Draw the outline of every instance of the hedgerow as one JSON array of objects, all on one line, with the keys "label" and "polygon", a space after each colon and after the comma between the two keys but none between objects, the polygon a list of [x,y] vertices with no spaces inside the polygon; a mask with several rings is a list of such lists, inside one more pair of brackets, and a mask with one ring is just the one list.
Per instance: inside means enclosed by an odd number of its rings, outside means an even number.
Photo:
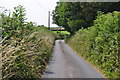
[{"label": "hedgerow", "polygon": [[96,20],[94,20],[94,26],[90,27],[87,29],[80,29],[68,42],[69,45],[78,53],[86,59],[88,60],[99,68],[107,78],[120,78],[119,76],[120,70],[119,71],[120,66],[119,61],[119,49],[120,42],[119,44],[120,38],[120,12],[114,11],[116,12],[105,14],[104,14],[101,12],[99,12],[99,13]]},{"label": "hedgerow", "polygon": [[0,14],[0,19],[1,23],[0,24],[0,28],[2,31],[2,38],[0,48],[0,54],[2,54],[2,78],[5,79],[20,79],[31,78],[38,79],[42,77],[43,71],[44,71],[50,57],[54,42],[54,37],[53,33],[47,30],[46,28],[38,27],[32,22],[26,22],[25,14],[25,10],[22,5],[14,8],[14,12],[12,13],[13,14],[9,13],[9,16],[6,11],[4,11],[1,13]]}]

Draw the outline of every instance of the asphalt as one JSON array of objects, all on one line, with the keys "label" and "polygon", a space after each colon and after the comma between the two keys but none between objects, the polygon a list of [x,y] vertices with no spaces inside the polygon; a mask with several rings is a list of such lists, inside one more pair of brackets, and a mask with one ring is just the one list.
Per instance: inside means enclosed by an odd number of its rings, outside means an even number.
[{"label": "asphalt", "polygon": [[49,63],[43,76],[43,78],[103,78],[103,77],[100,72],[99,72],[83,59],[79,56],[66,44],[64,40],[56,40],[55,43],[55,45],[53,53]]}]

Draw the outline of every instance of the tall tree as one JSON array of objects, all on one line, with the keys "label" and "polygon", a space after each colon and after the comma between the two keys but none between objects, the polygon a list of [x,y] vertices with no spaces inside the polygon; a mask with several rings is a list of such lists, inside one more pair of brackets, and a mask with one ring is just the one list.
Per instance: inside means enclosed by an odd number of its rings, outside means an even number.
[{"label": "tall tree", "polygon": [[93,19],[94,21],[97,15],[97,12],[100,11],[104,12],[104,13],[116,11],[120,11],[120,2],[116,2],[112,3],[113,2],[109,3],[111,2],[102,3],[104,2],[78,2],[80,3],[72,2],[58,2],[56,7],[54,11],[53,12],[53,23],[58,24],[56,25],[61,26],[63,27],[72,34],[73,34],[77,31],[83,27],[84,28],[86,28],[92,26],[93,22]]}]

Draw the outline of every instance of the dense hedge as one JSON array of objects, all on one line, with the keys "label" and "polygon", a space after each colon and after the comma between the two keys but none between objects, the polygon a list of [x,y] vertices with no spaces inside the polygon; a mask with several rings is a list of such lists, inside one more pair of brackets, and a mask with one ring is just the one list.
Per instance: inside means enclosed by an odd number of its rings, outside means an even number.
[{"label": "dense hedge", "polygon": [[41,77],[44,70],[46,66],[48,61],[51,54],[50,54],[52,50],[54,41],[54,38],[52,34],[46,30],[42,29],[38,29],[39,31],[34,32],[27,36],[23,36],[25,37],[23,39],[19,41],[19,38],[13,37],[10,38],[12,39],[6,40],[2,43],[6,43],[2,46],[2,59],[3,65],[2,63],[3,69],[3,78],[39,78]]},{"label": "dense hedge", "polygon": [[100,69],[102,70],[103,74],[105,74],[106,77],[111,78],[119,78],[119,74],[120,70],[119,71],[120,66],[119,61],[119,47],[120,43],[117,41],[120,41],[120,12],[118,12],[114,11],[116,12],[105,14],[104,14],[101,12],[99,12],[99,13],[96,20],[94,22],[94,26],[90,27],[87,29],[80,29],[68,42],[69,45],[78,53],[86,59],[90,61],[94,64]]},{"label": "dense hedge", "polygon": [[45,28],[41,27],[37,27],[33,22],[26,22],[25,19],[26,19],[25,16],[24,8],[21,6],[20,6],[13,8],[15,9],[13,13],[8,15],[7,16],[7,12],[5,11],[1,13],[0,14],[0,28],[2,31],[2,39],[0,42],[0,54],[2,54],[2,73],[3,79],[7,79],[14,78],[22,80],[22,79],[27,78],[32,78],[37,79],[41,77],[49,59],[53,47],[54,41],[55,40],[54,37],[53,33],[49,31]]}]

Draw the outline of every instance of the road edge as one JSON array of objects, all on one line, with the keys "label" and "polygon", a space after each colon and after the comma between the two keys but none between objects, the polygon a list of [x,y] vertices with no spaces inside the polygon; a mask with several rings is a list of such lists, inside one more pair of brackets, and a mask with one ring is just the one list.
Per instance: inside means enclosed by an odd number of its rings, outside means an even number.
[{"label": "road edge", "polygon": [[102,72],[99,68],[96,67],[93,63],[88,60],[87,60],[79,54],[68,44],[66,43],[68,42],[65,42],[76,54],[77,55],[81,58],[93,68],[99,73],[100,73],[101,76],[107,80],[109,80]]}]

